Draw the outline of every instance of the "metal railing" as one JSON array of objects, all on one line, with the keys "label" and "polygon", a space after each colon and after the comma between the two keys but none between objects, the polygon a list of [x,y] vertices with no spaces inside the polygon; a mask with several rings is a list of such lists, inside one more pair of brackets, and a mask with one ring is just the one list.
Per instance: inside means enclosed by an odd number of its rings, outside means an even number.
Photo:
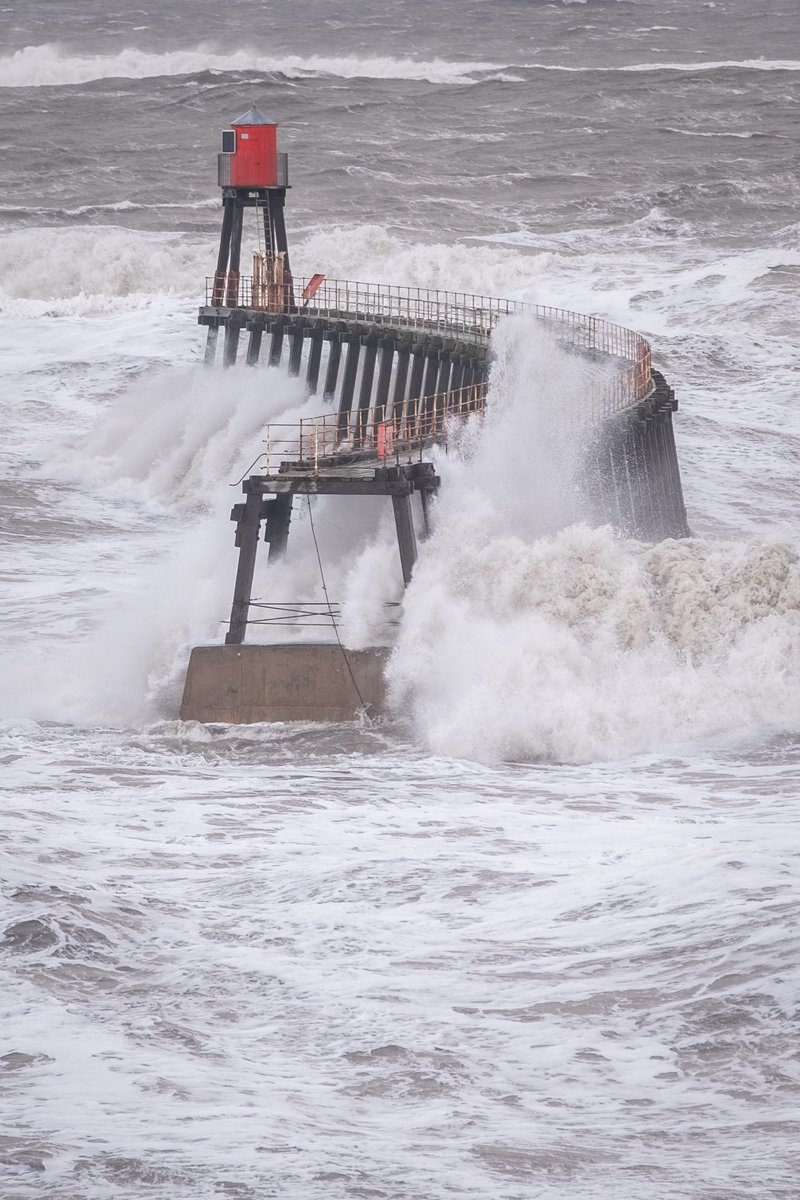
[{"label": "metal railing", "polygon": [[374,464],[375,459],[385,463],[411,461],[420,458],[425,450],[435,443],[445,448],[470,415],[484,413],[488,386],[486,382],[414,400],[406,400],[399,411],[389,416],[361,410],[347,413],[331,412],[301,419],[294,423],[270,423],[266,428],[266,467],[271,472],[284,465],[303,472],[317,473],[321,470],[332,470],[339,464],[349,468],[361,461]]},{"label": "metal railing", "polygon": [[[501,319],[517,314],[530,315],[550,330],[561,346],[594,358],[611,369],[586,384],[573,413],[583,420],[603,420],[645,399],[652,390],[651,353],[648,342],[633,331],[605,320],[554,307],[467,293],[326,279],[296,280],[284,287],[277,283],[268,290],[257,280],[228,271],[206,281],[206,301],[210,306],[270,312],[290,320],[308,316],[432,334],[485,345]],[[445,442],[468,415],[484,411],[488,384],[482,383],[419,399],[405,398],[396,412],[380,412],[374,407],[307,418],[292,427],[272,423],[267,430],[267,457],[269,464],[287,460],[315,471],[357,458],[400,461],[418,455],[433,443]],[[301,299],[307,287],[313,294],[306,300]]]},{"label": "metal railing", "polygon": [[488,341],[500,318],[514,314],[528,314],[546,323],[568,344],[582,350],[606,355],[624,360],[633,370],[629,379],[637,391],[636,399],[644,398],[650,386],[650,347],[644,338],[629,329],[601,319],[554,307],[468,293],[327,279],[317,287],[312,300],[295,302],[311,281],[306,279],[295,280],[293,286],[284,289],[283,303],[278,304],[274,296],[267,298],[252,277],[229,273],[227,278],[211,277],[206,280],[206,304],[218,307],[234,307],[296,315],[318,316],[469,338]]}]

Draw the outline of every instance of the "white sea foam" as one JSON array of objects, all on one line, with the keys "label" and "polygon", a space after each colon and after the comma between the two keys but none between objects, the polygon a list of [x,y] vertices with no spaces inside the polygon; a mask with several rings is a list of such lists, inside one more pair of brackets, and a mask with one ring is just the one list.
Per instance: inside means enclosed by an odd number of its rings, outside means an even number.
[{"label": "white sea foam", "polygon": [[[216,241],[101,226],[68,229],[46,226],[0,233],[0,312],[25,317],[113,312],[148,304],[165,295],[202,298],[205,278],[214,270]],[[494,295],[533,294],[538,277],[546,270],[551,256],[471,245],[458,246],[410,244],[374,225],[320,229],[295,243],[292,260],[300,276],[321,271],[329,276]],[[245,256],[250,246],[246,229]]]},{"label": "white sea foam", "polygon": [[394,1197],[563,1200],[565,1192],[589,1200],[642,1200],[642,1181],[669,1200],[696,1195],[695,1180],[712,1175],[720,1195],[791,1196],[794,1147],[786,1080],[795,1040],[796,882],[792,763],[678,762],[587,768],[485,769],[355,739],[345,731],[203,730],[171,723],[140,734],[27,728],[23,722],[0,726],[6,780],[24,800],[4,807],[5,1036],[16,1057],[6,1058],[7,1176],[20,1196],[73,1196],[88,1197],[162,1195],[191,1200],[221,1192],[337,1200],[368,1190]]},{"label": "white sea foam", "polygon": [[298,247],[296,259],[304,274],[320,271],[334,277],[464,292],[477,295],[533,297],[540,276],[546,272],[551,256],[481,246],[473,244],[411,243],[387,232],[382,226],[369,225],[320,229],[306,237]]},{"label": "white sea foam", "polygon": [[0,311],[21,316],[52,315],[75,315],[128,309],[136,296],[142,306],[165,294],[199,295],[213,259],[211,248],[183,236],[145,233],[112,227],[68,228],[45,227],[20,230],[0,234]]},{"label": "white sea foam", "polygon": [[[800,669],[800,558],[795,547],[784,542],[716,543],[689,540],[648,547],[619,540],[611,530],[574,525],[547,533],[570,519],[575,441],[555,437],[564,419],[564,399],[581,387],[572,363],[531,329],[527,341],[511,340],[500,350],[504,368],[495,378],[494,416],[487,424],[477,455],[452,473],[440,505],[436,532],[422,553],[407,598],[390,676],[394,706],[412,714],[416,733],[433,752],[484,759],[535,758],[580,761],[685,747],[705,738],[755,737],[800,726],[800,704],[795,683]],[[509,479],[524,480],[524,487],[509,488]]]},{"label": "white sea foam", "polygon": [[[77,539],[67,538],[45,562],[34,556],[18,563],[29,579],[27,617],[34,609],[41,617],[37,637],[5,646],[0,701],[8,710],[38,719],[137,724],[176,712],[188,648],[198,642],[219,640],[228,615],[236,558],[229,508],[242,496],[236,481],[256,465],[264,451],[264,426],[271,419],[290,423],[319,410],[320,398],[305,399],[302,382],[270,369],[209,370],[201,366],[154,370],[117,391],[98,414],[95,401],[87,401],[81,422],[56,439],[48,426],[30,432],[25,452],[47,457],[47,471],[60,480],[62,520],[74,521]],[[368,499],[344,501],[316,500],[314,519],[331,599],[345,606],[344,632],[353,646],[387,637],[385,600],[399,600],[402,586],[390,507]],[[263,554],[256,580],[256,594],[269,601],[321,601],[324,594],[305,501],[298,500],[293,517],[290,563],[267,568]],[[270,639],[297,637],[297,629],[278,627],[268,631]],[[116,533],[109,540],[106,530],[111,519]]]},{"label": "white sea foam", "polygon": [[526,69],[575,73],[636,73],[675,72],[686,73],[705,72],[730,69],[758,71],[776,71],[795,72],[800,71],[800,60],[782,60],[748,59],[746,60],[728,60],[712,61],[700,60],[689,62],[651,62],[603,67],[593,66],[569,66],[558,64],[530,63],[526,65]]},{"label": "white sea foam", "polygon": [[271,74],[278,73],[296,79],[318,76],[329,76],[350,79],[361,78],[396,79],[444,84],[465,84],[475,82],[475,77],[501,70],[505,64],[488,62],[456,62],[438,58],[418,61],[410,58],[269,54],[246,50],[223,53],[202,47],[159,54],[131,48],[106,56],[80,56],[63,51],[57,44],[48,43],[28,47],[0,59],[0,87],[29,87],[71,85],[107,78],[138,78],[249,71]]}]

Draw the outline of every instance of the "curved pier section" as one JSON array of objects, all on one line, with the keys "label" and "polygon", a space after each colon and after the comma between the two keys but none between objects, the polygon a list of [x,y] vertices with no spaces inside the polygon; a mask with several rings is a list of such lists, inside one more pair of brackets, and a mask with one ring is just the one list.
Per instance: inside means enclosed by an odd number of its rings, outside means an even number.
[{"label": "curved pier section", "polygon": [[[292,376],[304,375],[308,395],[318,395],[330,410],[295,426],[267,426],[267,474],[288,474],[290,466],[318,477],[346,462],[369,461],[401,468],[421,459],[433,444],[446,444],[462,421],[485,408],[493,331],[504,317],[524,313],[538,320],[564,348],[607,366],[602,384],[565,404],[579,436],[586,441],[581,485],[591,519],[611,524],[626,536],[652,540],[688,535],[672,419],[677,401],[662,375],[652,370],[650,345],[634,332],[598,319],[553,308],[471,295],[314,278],[268,294],[255,278],[238,279],[224,288],[225,297],[242,303],[204,305],[198,318],[213,334],[224,329],[223,363],[283,365]],[[219,279],[208,280],[208,302],[220,294]]]},{"label": "curved pier section", "polygon": [[433,415],[434,397],[485,387],[488,373],[490,335],[500,315],[510,310],[500,302],[473,296],[314,278],[297,281],[298,301],[293,288],[266,295],[256,279],[237,280],[240,306],[214,305],[215,280],[207,280],[207,303],[200,311],[199,322],[209,327],[208,363],[216,357],[216,331],[224,328],[223,361],[227,367],[244,360],[249,364],[284,365],[290,375],[305,377],[307,395],[319,395],[323,402],[335,401],[341,442],[352,434],[364,447],[376,443],[376,427],[390,415],[396,424]]},{"label": "curved pier section", "polygon": [[631,407],[602,420],[585,450],[582,486],[591,515],[597,524],[610,524],[626,537],[655,542],[669,538],[681,538],[689,535],[673,426],[673,414],[678,407],[674,392],[659,372],[653,371],[651,387],[646,397]]}]

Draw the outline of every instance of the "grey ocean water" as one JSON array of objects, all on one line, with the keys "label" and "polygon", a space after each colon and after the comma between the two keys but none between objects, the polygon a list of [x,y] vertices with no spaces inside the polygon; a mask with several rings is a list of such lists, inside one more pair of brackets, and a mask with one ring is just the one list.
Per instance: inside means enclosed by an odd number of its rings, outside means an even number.
[{"label": "grey ocean water", "polygon": [[[643,0],[225,3],[167,1],[154,10],[35,0],[1,10],[0,348],[4,384],[1,722],[0,1196],[3,1200],[240,1197],[579,1200],[794,1200],[800,1193],[798,854],[800,614],[798,360],[800,13],[788,0]],[[541,525],[558,508],[560,472],[536,448],[561,422],[575,377],[532,330],[508,328],[493,394],[495,420],[480,452],[486,486],[457,455],[440,463],[447,484],[437,527],[402,609],[391,676],[399,717],[382,727],[202,728],[175,719],[188,646],[221,638],[234,570],[229,488],[258,453],[264,421],[296,410],[303,397],[275,371],[204,372],[195,310],[214,259],[220,212],[214,167],[219,131],[254,100],[279,122],[293,172],[287,222],[300,271],[513,296],[596,314],[645,333],[680,400],[678,440],[693,539],[652,548],[621,543],[611,531]],[[384,602],[401,597],[396,551],[381,507],[318,504],[314,519],[350,645],[386,635]],[[268,597],[320,595],[307,522],[300,514],[287,566],[259,582]],[[507,488],[508,464],[530,491]]]}]

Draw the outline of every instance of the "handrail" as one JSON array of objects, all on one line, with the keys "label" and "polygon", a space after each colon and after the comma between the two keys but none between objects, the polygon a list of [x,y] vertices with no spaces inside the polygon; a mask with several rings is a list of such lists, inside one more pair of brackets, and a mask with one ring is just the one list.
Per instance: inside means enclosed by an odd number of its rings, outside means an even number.
[{"label": "handrail", "polygon": [[400,462],[418,457],[434,443],[446,447],[454,432],[472,415],[484,413],[488,383],[481,383],[404,402],[400,411],[384,416],[359,411],[348,413],[329,412],[290,423],[272,422],[266,426],[266,465],[270,472],[282,466],[315,474],[343,462],[352,465],[362,461]]},{"label": "handrail", "polygon": [[[489,383],[483,382],[417,399],[407,398],[398,410],[388,414],[359,410],[344,413],[332,411],[301,419],[293,423],[271,422],[266,427],[265,466],[268,472],[312,474],[330,473],[344,467],[350,472],[361,464],[374,467],[376,462],[397,464],[419,460],[435,444],[446,450],[470,417],[485,415]],[[582,394],[580,407],[571,414],[576,422],[587,423],[612,414],[617,391],[605,381],[599,381],[597,386]]]},{"label": "handrail", "polygon": [[[652,391],[651,351],[648,342],[634,331],[601,319],[554,307],[468,293],[330,279],[294,280],[291,285],[266,288],[258,281],[232,271],[206,280],[206,303],[219,308],[262,311],[291,322],[305,316],[443,335],[453,340],[487,344],[500,319],[515,314],[528,314],[552,329],[562,345],[608,361],[615,367],[583,396],[581,419],[601,420],[643,401]],[[267,428],[267,461],[290,454],[294,465],[315,471],[334,468],[333,460],[394,460],[398,462],[438,443],[446,443],[452,429],[472,414],[484,412],[488,384],[484,382],[426,397],[404,399],[397,412],[381,413],[371,409],[340,413],[325,413],[288,427],[272,423]],[[296,303],[310,283],[308,300]]]},{"label": "handrail", "polygon": [[602,353],[625,360],[637,369],[631,380],[634,400],[643,399],[650,387],[651,359],[649,343],[634,331],[602,319],[555,307],[461,292],[326,279],[317,289],[312,301],[296,306],[294,299],[312,280],[300,279],[284,290],[283,304],[276,306],[257,283],[254,291],[253,279],[230,271],[227,280],[219,275],[206,279],[206,302],[210,306],[249,309],[279,313],[356,320],[374,324],[389,325],[488,341],[501,317],[518,313],[531,315],[553,325],[569,344],[585,351]]}]

